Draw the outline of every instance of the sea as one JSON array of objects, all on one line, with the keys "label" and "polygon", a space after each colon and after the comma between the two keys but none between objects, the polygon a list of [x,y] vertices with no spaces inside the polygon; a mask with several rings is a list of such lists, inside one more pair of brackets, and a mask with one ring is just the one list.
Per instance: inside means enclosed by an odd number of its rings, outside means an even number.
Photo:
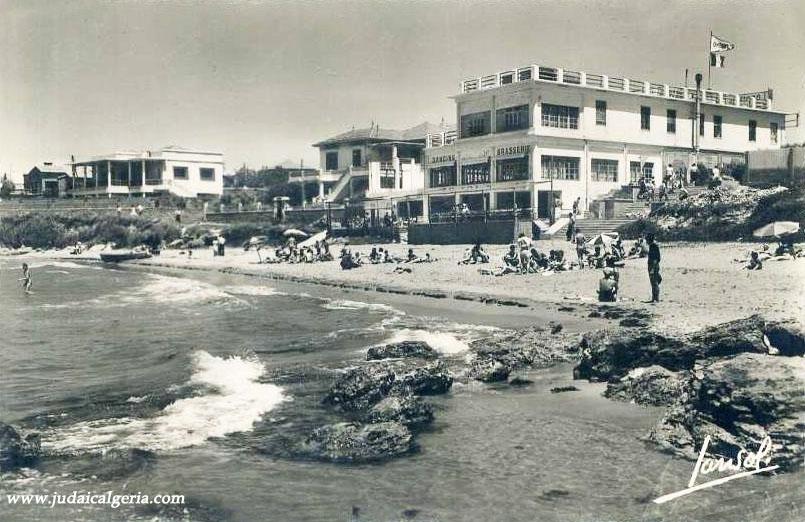
[{"label": "sea", "polygon": [[[0,421],[41,434],[42,457],[36,465],[0,475],[0,520],[5,521],[377,521],[704,521],[805,520],[801,474],[745,478],[656,506],[654,497],[686,488],[694,463],[659,451],[643,439],[663,411],[604,399],[602,384],[573,381],[570,364],[519,372],[525,387],[458,381],[447,395],[429,398],[436,410],[436,422],[416,436],[416,450],[407,456],[370,464],[329,463],[302,458],[292,449],[316,427],[343,420],[320,403],[325,391],[345,369],[362,361],[369,346],[412,338],[429,342],[447,361],[462,362],[471,357],[468,343],[503,329],[547,322],[538,310],[508,310],[483,304],[360,292],[226,274],[117,267],[30,258],[34,291],[27,296],[20,287],[22,257],[0,258]],[[182,495],[182,505],[127,504],[115,507],[99,504],[18,505],[7,500],[10,494],[73,494]],[[551,394],[552,387],[575,386],[577,391]]]}]

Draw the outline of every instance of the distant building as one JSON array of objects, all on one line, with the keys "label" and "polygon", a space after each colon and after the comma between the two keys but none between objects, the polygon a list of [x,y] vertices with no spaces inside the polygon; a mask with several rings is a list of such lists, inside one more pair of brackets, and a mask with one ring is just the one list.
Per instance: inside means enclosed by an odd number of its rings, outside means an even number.
[{"label": "distant building", "polygon": [[24,193],[28,195],[49,197],[53,198],[65,196],[69,188],[71,188],[71,179],[68,173],[70,169],[66,167],[54,165],[53,163],[47,162],[33,167],[28,173],[23,175],[23,181]]},{"label": "distant building", "polygon": [[[533,65],[463,81],[455,99],[458,133],[433,133],[427,139],[423,162],[426,169],[422,199],[424,216],[451,212],[457,204],[466,203],[472,212],[531,208],[538,217],[551,218],[569,210],[578,197],[584,210],[592,200],[650,176],[659,181],[668,163],[684,171],[694,160],[710,168],[716,164],[743,164],[746,151],[780,148],[787,114],[772,109],[771,98],[764,93],[738,94],[691,88],[543,66]],[[696,117],[697,97],[701,97],[700,116]]]},{"label": "distant building", "polygon": [[424,188],[424,178],[421,166],[422,151],[425,147],[426,137],[429,133],[445,131],[444,125],[436,125],[426,122],[405,130],[386,129],[374,124],[370,128],[354,129],[314,144],[320,151],[320,168],[318,173],[297,175],[292,171],[290,180],[302,183],[315,183],[316,190],[315,194],[305,194],[308,198],[312,197],[317,201],[367,200],[366,209],[380,208],[393,197],[399,201],[416,194],[420,194]]},{"label": "distant building", "polygon": [[223,154],[218,152],[198,151],[172,146],[153,151],[119,152],[74,162],[71,166],[72,188],[68,193],[75,195],[109,196],[116,195],[144,196],[168,193],[188,198],[203,196],[220,196],[223,192],[223,175],[224,161]]}]

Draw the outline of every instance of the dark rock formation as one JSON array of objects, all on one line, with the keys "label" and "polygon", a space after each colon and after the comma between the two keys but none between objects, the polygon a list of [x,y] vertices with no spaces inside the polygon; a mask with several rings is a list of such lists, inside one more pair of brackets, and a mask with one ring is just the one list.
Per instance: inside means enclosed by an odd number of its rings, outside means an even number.
[{"label": "dark rock formation", "polygon": [[375,360],[393,358],[413,357],[427,359],[434,359],[438,356],[437,352],[426,343],[419,341],[403,341],[401,342],[388,344],[369,348],[367,355],[367,360]]},{"label": "dark rock formation", "polygon": [[664,406],[669,406],[680,400],[689,388],[689,372],[672,372],[660,366],[655,365],[645,368],[636,368],[618,381],[609,383],[604,395],[609,398],[621,401],[632,402],[643,405]]},{"label": "dark rock formation", "polygon": [[787,469],[796,466],[801,466],[805,445],[802,434],[805,429],[805,359],[746,353],[730,358],[705,361],[695,369],[690,393],[675,404],[658,423],[649,435],[650,440],[673,452],[693,458],[707,435],[711,435],[711,452],[734,458],[742,447],[752,451],[757,450],[758,442],[767,436],[773,441],[772,463]]},{"label": "dark rock formation", "polygon": [[747,318],[720,324],[687,336],[675,338],[644,329],[612,332],[604,331],[594,332],[584,336],[581,343],[582,359],[574,371],[574,377],[593,380],[614,381],[624,376],[634,368],[657,365],[673,371],[690,370],[696,361],[709,358],[731,356],[742,353],[769,353],[770,347],[780,352],[793,355],[805,350],[805,337],[801,329],[794,323],[769,323],[756,315]]},{"label": "dark rock formation", "polygon": [[380,364],[372,364],[365,366],[350,369],[336,381],[324,398],[324,403],[346,410],[365,410],[388,394],[391,389],[396,377],[394,371],[386,365]]},{"label": "dark rock formation", "polygon": [[567,386],[557,387],[551,388],[550,392],[553,393],[561,393],[573,391],[580,391],[577,387],[570,385],[572,386]]},{"label": "dark rock formation", "polygon": [[397,421],[407,426],[418,426],[430,423],[433,419],[433,410],[432,406],[415,395],[409,394],[402,395],[394,395],[387,397],[372,407],[368,416],[368,420],[373,423]]},{"label": "dark rock formation", "polygon": [[24,437],[10,425],[0,422],[0,471],[7,471],[21,467],[29,466],[36,462],[41,452],[39,435],[35,433],[28,434]]},{"label": "dark rock formation", "polygon": [[301,450],[303,454],[311,458],[330,461],[343,462],[362,462],[380,460],[401,455],[409,452],[413,449],[411,433],[406,426],[399,422],[383,422],[375,424],[361,425],[351,423],[339,423],[325,426],[315,429],[303,444]]},{"label": "dark rock formation", "polygon": [[484,382],[499,382],[507,380],[512,368],[497,360],[488,358],[476,358],[473,362],[468,372],[470,378]]},{"label": "dark rock formation", "polygon": [[440,362],[430,363],[424,366],[414,368],[404,373],[397,374],[393,386],[394,389],[399,392],[408,392],[419,395],[432,395],[446,393],[451,387],[453,382],[453,378],[444,362]]},{"label": "dark rock formation", "polygon": [[555,324],[548,330],[538,327],[522,329],[512,332],[501,332],[487,338],[476,341],[471,344],[476,356],[470,367],[468,374],[471,378],[485,382],[494,382],[505,381],[513,370],[527,366],[547,367],[558,362],[570,361],[576,359],[575,343],[569,341],[570,337],[561,334],[562,329]]}]

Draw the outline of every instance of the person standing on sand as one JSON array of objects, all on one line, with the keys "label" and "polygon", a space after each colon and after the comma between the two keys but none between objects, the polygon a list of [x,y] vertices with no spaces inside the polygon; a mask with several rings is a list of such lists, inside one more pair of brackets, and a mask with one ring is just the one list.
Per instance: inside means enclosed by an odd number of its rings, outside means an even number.
[{"label": "person standing on sand", "polygon": [[580,269],[583,269],[585,262],[585,256],[586,238],[581,230],[582,229],[576,229],[576,233],[575,240],[576,250]]},{"label": "person standing on sand", "polygon": [[27,263],[22,264],[23,277],[17,280],[22,281],[22,287],[26,294],[30,294],[32,285],[32,278],[31,273],[29,267]]},{"label": "person standing on sand", "polygon": [[655,237],[653,233],[649,233],[646,237],[648,245],[648,267],[649,279],[652,291],[652,297],[651,302],[654,303],[659,302],[660,290],[660,283],[662,282],[662,278],[660,274],[660,263],[661,257],[659,248],[655,241]]}]

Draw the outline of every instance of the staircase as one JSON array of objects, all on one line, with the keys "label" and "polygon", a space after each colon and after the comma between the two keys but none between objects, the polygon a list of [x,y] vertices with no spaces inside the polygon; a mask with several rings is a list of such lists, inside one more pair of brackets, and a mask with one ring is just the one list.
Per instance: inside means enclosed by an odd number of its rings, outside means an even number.
[{"label": "staircase", "polygon": [[[577,230],[581,230],[588,239],[599,234],[606,233],[616,232],[620,226],[630,223],[636,219],[630,218],[596,219],[591,218],[587,219],[578,219],[576,223]],[[567,233],[564,229],[562,233]]]}]

